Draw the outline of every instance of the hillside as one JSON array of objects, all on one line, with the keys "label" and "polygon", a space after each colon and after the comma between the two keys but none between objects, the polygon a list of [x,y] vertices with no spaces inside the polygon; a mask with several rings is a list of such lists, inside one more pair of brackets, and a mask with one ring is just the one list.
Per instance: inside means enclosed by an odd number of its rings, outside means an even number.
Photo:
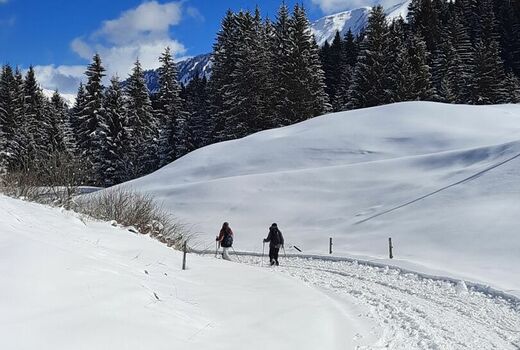
[{"label": "hillside", "polygon": [[[154,173],[126,184],[133,188],[151,193],[185,221],[194,225],[200,236],[200,247],[210,246],[223,221],[229,221],[237,234],[235,249],[258,251],[262,249],[262,239],[271,223],[277,222],[286,236],[286,247],[297,246],[305,252],[324,254],[328,249],[328,237],[334,237],[335,254],[378,259],[386,259],[388,236],[394,239],[396,259],[393,263],[432,273],[461,277],[490,284],[504,290],[520,291],[520,240],[517,233],[517,216],[520,211],[518,171],[520,159],[514,157],[520,153],[520,107],[515,105],[493,106],[470,106],[415,102],[397,104],[323,116],[292,126],[263,132],[238,140],[212,145],[191,153]],[[444,188],[438,193],[378,217],[371,217]],[[489,171],[480,172],[505,161],[509,161]]]}]

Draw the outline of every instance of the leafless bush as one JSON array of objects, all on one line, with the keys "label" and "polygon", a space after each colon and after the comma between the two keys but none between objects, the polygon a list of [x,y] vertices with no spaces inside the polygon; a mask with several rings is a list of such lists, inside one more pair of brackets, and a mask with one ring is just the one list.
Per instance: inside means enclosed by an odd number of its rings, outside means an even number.
[{"label": "leafless bush", "polygon": [[73,197],[78,194],[78,188],[84,179],[84,171],[80,163],[69,154],[65,152],[57,152],[46,157],[44,161],[38,160],[27,161],[17,169],[13,169],[2,176],[0,180],[0,191],[5,194],[14,197],[51,205],[63,206],[69,209]]},{"label": "leafless bush", "polygon": [[180,248],[183,242],[189,239],[190,235],[189,231],[186,226],[180,222],[172,215],[156,203],[151,195],[141,193],[118,187],[87,195],[82,196],[76,199],[74,209],[78,212],[97,219],[105,221],[114,221],[118,224],[133,229],[142,234],[148,234],[171,247]]}]

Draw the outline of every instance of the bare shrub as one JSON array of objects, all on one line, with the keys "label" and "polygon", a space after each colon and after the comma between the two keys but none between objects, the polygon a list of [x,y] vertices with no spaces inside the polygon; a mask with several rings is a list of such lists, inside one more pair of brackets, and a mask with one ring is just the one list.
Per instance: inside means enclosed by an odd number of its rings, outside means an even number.
[{"label": "bare shrub", "polygon": [[6,195],[31,201],[59,206],[63,206],[69,210],[73,197],[78,194],[78,189],[84,179],[84,170],[80,163],[76,160],[67,152],[56,152],[51,154],[43,160],[36,160],[26,161],[23,165],[4,174],[0,179],[0,191]]},{"label": "bare shrub", "polygon": [[135,231],[144,234],[148,234],[171,247],[180,248],[185,240],[189,239],[190,233],[186,226],[180,222],[170,213],[157,204],[151,195],[137,192],[119,187],[117,187],[87,195],[80,196],[75,201],[74,209],[78,212],[103,221],[114,221],[121,225],[131,228],[135,228]]}]

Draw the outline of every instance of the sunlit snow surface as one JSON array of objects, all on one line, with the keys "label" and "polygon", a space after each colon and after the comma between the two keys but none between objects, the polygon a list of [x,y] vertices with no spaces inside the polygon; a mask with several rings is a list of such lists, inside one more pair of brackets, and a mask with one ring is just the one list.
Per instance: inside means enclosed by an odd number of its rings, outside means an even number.
[{"label": "sunlit snow surface", "polygon": [[327,115],[288,127],[263,132],[238,140],[212,145],[194,152],[148,176],[133,181],[125,185],[150,193],[199,232],[199,248],[210,246],[223,221],[229,221],[236,234],[235,249],[261,252],[263,239],[271,222],[277,222],[284,233],[288,248],[295,245],[307,253],[327,254],[329,237],[334,237],[334,254],[363,257],[370,259],[385,259],[388,255],[388,236],[393,238],[395,259],[392,263],[432,274],[453,276],[481,282],[520,296],[520,236],[518,232],[520,212],[520,159],[516,158],[492,170],[412,204],[362,223],[358,222],[459,182],[520,154],[520,105],[490,106],[468,106],[413,102]]}]

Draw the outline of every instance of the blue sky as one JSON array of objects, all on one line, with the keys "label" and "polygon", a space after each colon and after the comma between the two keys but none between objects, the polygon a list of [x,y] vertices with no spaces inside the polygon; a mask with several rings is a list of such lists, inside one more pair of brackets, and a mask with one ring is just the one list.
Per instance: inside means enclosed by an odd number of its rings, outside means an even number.
[{"label": "blue sky", "polygon": [[[274,16],[281,0],[229,0],[225,1],[215,0],[148,1],[138,0],[54,0],[50,1],[32,0],[0,0],[0,63],[9,63],[24,68],[34,64],[39,79],[43,86],[50,89],[58,88],[64,93],[73,93],[91,56],[95,51],[100,53],[110,74],[126,77],[133,61],[139,56],[145,68],[156,68],[158,56],[165,46],[171,46],[177,58],[192,56],[210,51],[222,17],[226,10],[253,9],[258,3],[264,15]],[[370,5],[377,0],[302,0],[311,19],[316,19],[326,14],[363,5]],[[292,7],[296,0],[285,0]]]}]

